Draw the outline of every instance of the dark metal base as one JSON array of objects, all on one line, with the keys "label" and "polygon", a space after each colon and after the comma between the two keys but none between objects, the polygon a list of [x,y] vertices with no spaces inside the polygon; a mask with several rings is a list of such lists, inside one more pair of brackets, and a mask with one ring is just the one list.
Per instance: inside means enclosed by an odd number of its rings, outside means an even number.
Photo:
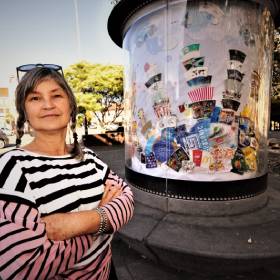
[{"label": "dark metal base", "polygon": [[243,199],[255,196],[264,192],[267,188],[267,174],[259,177],[244,180],[228,181],[190,181],[162,178],[152,176],[136,172],[125,166],[125,172],[126,180],[135,187],[141,190],[155,194],[168,197],[188,200],[211,201],[222,201]]},{"label": "dark metal base", "polygon": [[[115,5],[110,14],[108,20],[107,26],[109,35],[114,42],[120,47],[122,47],[123,39],[123,35],[125,27],[130,18],[137,12],[147,5],[159,0],[121,0]],[[278,0],[268,0],[264,1],[256,0],[250,0],[253,3],[259,3],[266,6],[270,11],[274,20],[275,25],[277,28],[280,24],[280,15],[279,17],[280,9],[280,5]],[[248,0],[242,0],[247,2]],[[198,3],[195,0],[194,3]],[[191,2],[190,0],[187,2]]]}]

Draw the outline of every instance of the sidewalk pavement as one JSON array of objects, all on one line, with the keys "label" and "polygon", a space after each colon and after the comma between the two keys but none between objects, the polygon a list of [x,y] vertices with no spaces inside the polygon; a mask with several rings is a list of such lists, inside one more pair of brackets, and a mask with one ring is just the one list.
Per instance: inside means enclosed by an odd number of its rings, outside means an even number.
[{"label": "sidewalk pavement", "polygon": [[279,265],[269,271],[262,269],[255,270],[250,272],[238,273],[230,275],[200,275],[203,271],[203,267],[196,273],[190,273],[173,269],[158,263],[153,262],[143,255],[142,255],[130,248],[127,244],[123,242],[116,236],[112,243],[113,261],[117,272],[118,280],[280,280]]},{"label": "sidewalk pavement", "polygon": [[[130,233],[135,234],[135,240],[131,239],[131,234],[127,241],[122,235],[122,232],[116,235],[112,244],[113,252],[113,260],[115,264],[117,274],[120,280],[181,280],[185,279],[190,280],[280,280],[280,268],[279,259],[273,264],[264,268],[256,268],[246,272],[229,273],[221,275],[217,275],[205,273],[203,266],[199,267],[199,261],[196,263],[197,271],[193,272],[180,271],[166,266],[157,258],[150,256],[147,258],[148,254],[140,254],[141,250],[134,251],[132,248],[138,248],[135,242],[141,239],[136,240],[141,233],[135,232],[133,221],[123,228],[126,235]],[[117,174],[124,178],[124,145],[91,147]],[[147,230],[148,221],[144,222],[153,216],[159,219],[163,219],[159,210],[155,210],[151,213],[151,208],[147,209],[137,201],[134,219],[139,219],[141,218],[143,222],[142,227],[142,231]],[[280,174],[280,154],[279,150],[270,150],[269,157],[269,172],[273,177],[277,188],[279,188]],[[279,222],[274,229],[272,224],[269,226],[270,232],[273,228],[273,235],[279,235],[280,229]],[[158,236],[164,232],[166,225],[160,229],[159,223],[153,225],[158,231]],[[173,258],[174,252],[169,257],[164,249],[162,252],[164,258]],[[190,242],[184,246],[192,248],[195,245]],[[146,243],[148,238],[153,239],[149,235],[143,239]],[[181,239],[184,239],[186,233],[182,232]],[[178,231],[187,229],[183,226]],[[171,232],[177,229],[171,228]],[[223,266],[222,262],[217,266]],[[266,214],[259,213],[264,216]],[[264,227],[264,235],[266,230]],[[224,244],[226,248],[228,244]],[[236,244],[232,244],[233,248]],[[244,251],[247,251],[245,246]],[[150,260],[150,257],[155,260]],[[189,261],[192,261],[191,256]],[[137,230],[141,231],[138,227]]]}]

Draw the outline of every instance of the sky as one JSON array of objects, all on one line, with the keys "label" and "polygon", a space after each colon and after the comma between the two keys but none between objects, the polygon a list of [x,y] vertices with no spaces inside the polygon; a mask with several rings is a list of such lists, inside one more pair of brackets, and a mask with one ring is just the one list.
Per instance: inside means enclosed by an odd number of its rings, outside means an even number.
[{"label": "sky", "polygon": [[117,64],[124,64],[124,50],[118,47],[110,38],[107,31],[107,21],[110,13],[113,7],[110,0],[0,0],[0,87],[7,86],[11,76],[16,77],[16,67],[20,65],[32,63],[54,63],[66,68],[70,65],[82,60],[86,60],[92,63]]}]

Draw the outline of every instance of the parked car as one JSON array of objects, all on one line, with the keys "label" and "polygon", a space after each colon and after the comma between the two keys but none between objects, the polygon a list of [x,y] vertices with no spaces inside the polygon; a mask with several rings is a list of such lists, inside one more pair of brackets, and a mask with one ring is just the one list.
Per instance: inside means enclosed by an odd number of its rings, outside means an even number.
[{"label": "parked car", "polygon": [[10,136],[14,135],[14,131],[10,129],[5,127],[1,127],[0,129],[4,132],[6,132],[4,133],[8,136]]},{"label": "parked car", "polygon": [[4,148],[5,146],[9,144],[9,139],[6,134],[1,128],[0,130],[0,149]]}]

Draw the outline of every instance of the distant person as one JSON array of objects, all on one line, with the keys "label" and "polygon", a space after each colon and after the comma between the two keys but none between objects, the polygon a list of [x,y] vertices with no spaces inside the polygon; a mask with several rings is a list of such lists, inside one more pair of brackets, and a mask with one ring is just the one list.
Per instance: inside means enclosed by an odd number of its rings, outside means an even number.
[{"label": "distant person", "polygon": [[[110,169],[105,163],[98,158],[92,150],[80,146],[75,132],[77,107],[73,93],[61,74],[52,69],[41,67],[37,67],[26,73],[18,84],[16,91],[16,107],[18,112],[17,129],[17,148],[4,153],[0,157],[0,279],[37,279],[116,279],[114,275],[110,275],[111,263],[111,243],[114,233],[132,218],[133,210],[133,195],[127,184],[114,173]],[[20,147],[21,139],[26,121],[34,132],[34,140],[25,146]],[[68,124],[73,132],[74,140],[74,145],[67,145],[65,139]]]}]

